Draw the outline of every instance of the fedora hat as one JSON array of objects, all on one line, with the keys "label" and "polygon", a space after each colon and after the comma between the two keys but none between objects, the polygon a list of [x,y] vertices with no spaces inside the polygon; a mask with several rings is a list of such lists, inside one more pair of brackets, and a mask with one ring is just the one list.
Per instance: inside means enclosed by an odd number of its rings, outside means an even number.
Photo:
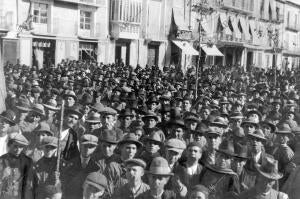
[{"label": "fedora hat", "polygon": [[11,125],[12,125],[16,124],[15,119],[16,119],[16,115],[12,110],[8,109],[9,110],[4,111],[0,114],[0,118],[5,121]]},{"label": "fedora hat", "polygon": [[25,98],[20,98],[18,101],[17,105],[16,106],[17,109],[21,111],[28,112],[32,109],[30,109],[31,106],[29,100]]},{"label": "fedora hat", "polygon": [[229,118],[234,120],[235,119],[243,119],[244,117],[242,113],[238,111],[234,111],[236,112],[231,113],[229,117]]},{"label": "fedora hat", "polygon": [[155,157],[152,161],[150,165],[150,169],[146,172],[151,175],[167,176],[171,176],[175,175],[171,172],[171,168],[170,168],[168,163],[167,160],[162,157]]},{"label": "fedora hat", "polygon": [[120,141],[118,140],[117,139],[117,138],[115,130],[113,130],[105,129],[102,134],[100,138],[100,141],[103,142],[109,143],[112,144],[116,144]]},{"label": "fedora hat", "polygon": [[236,143],[234,146],[234,157],[241,159],[244,159],[245,160],[249,158],[248,153],[248,147],[245,145],[241,145],[240,143]]},{"label": "fedora hat", "polygon": [[118,142],[118,145],[122,145],[126,143],[132,143],[136,144],[137,148],[140,148],[144,145],[139,141],[138,141],[135,135],[136,134],[130,133],[129,133],[125,135],[122,140]]},{"label": "fedora hat", "polygon": [[34,113],[39,115],[41,117],[45,117],[45,113],[44,106],[41,104],[34,104],[31,109],[30,111]]},{"label": "fedora hat", "polygon": [[145,122],[146,119],[152,118],[156,120],[157,122],[159,120],[158,116],[153,112],[149,111],[142,117],[142,120]]},{"label": "fedora hat", "polygon": [[61,110],[59,109],[61,108],[57,107],[57,103],[55,99],[49,99],[46,104],[43,104],[43,106],[47,109],[55,111]]},{"label": "fedora hat", "polygon": [[235,155],[234,150],[234,146],[232,142],[227,140],[223,140],[219,147],[220,148],[215,151],[217,151],[224,154],[231,156],[234,156]]},{"label": "fedora hat", "polygon": [[104,105],[101,103],[95,103],[94,105],[90,106],[91,109],[99,113],[103,111],[104,109]]},{"label": "fedora hat", "polygon": [[74,114],[78,116],[80,120],[80,117],[81,119],[83,115],[81,111],[79,106],[74,106],[72,107],[66,108],[65,113],[66,115],[70,114]]},{"label": "fedora hat", "polygon": [[281,179],[283,176],[284,175],[278,172],[278,161],[276,160],[273,157],[269,156],[268,156],[263,159],[262,165],[257,167],[257,171],[260,172],[258,173],[268,179],[275,180]]},{"label": "fedora hat", "polygon": [[99,113],[97,112],[91,112],[90,114],[89,112],[87,119],[84,121],[87,123],[91,123],[92,125],[92,123],[96,124],[101,122],[101,118]]},{"label": "fedora hat", "polygon": [[276,128],[275,124],[268,118],[264,119],[266,120],[260,122],[261,126],[266,125],[267,125],[271,128],[272,132],[275,132]]},{"label": "fedora hat", "polygon": [[77,99],[77,97],[74,91],[70,90],[66,90],[64,94],[63,93],[63,98],[70,97],[74,98],[75,102]]},{"label": "fedora hat", "polygon": [[129,116],[129,117],[133,117],[134,116],[130,108],[127,108],[123,109],[120,111],[119,118],[123,118]]},{"label": "fedora hat", "polygon": [[159,145],[163,145],[163,144],[160,134],[156,131],[152,131],[150,135],[146,136],[144,139],[144,143],[148,143],[146,142],[151,141],[157,143]]},{"label": "fedora hat", "polygon": [[210,126],[215,126],[223,128],[226,128],[228,125],[226,121],[223,117],[217,117],[212,121],[214,122],[211,122]]},{"label": "fedora hat", "polygon": [[249,138],[253,138],[260,139],[262,141],[266,141],[265,135],[264,134],[262,130],[260,129],[255,130],[253,133],[249,133],[248,136]]},{"label": "fedora hat", "polygon": [[45,122],[40,122],[38,126],[34,129],[34,132],[38,134],[39,133],[45,133],[50,136],[53,136],[54,134],[51,130],[49,124]]},{"label": "fedora hat", "polygon": [[290,135],[292,134],[292,130],[288,124],[286,123],[281,123],[283,124],[279,124],[277,130],[274,132],[277,134],[283,134]]},{"label": "fedora hat", "polygon": [[252,118],[248,118],[244,120],[241,125],[242,127],[247,124],[249,124],[254,125],[257,129],[259,125],[257,122],[257,121]]}]

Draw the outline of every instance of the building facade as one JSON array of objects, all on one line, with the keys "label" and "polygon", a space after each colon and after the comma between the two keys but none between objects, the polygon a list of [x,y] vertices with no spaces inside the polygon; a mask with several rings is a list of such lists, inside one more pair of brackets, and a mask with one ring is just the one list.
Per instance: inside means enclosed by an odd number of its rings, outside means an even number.
[{"label": "building facade", "polygon": [[[208,65],[214,64],[238,66],[248,69],[255,67],[269,68],[276,66],[283,69],[299,67],[300,45],[299,25],[300,9],[299,3],[288,0],[209,0],[206,1],[217,9],[210,14],[200,17],[192,6],[201,0],[19,0],[15,1],[0,1],[0,52],[3,62],[19,63],[41,67],[51,64],[57,64],[63,59],[90,59],[105,63],[121,62],[135,66],[156,65],[161,66],[173,64],[185,69],[198,63],[199,47],[201,49],[201,63]],[[278,34],[278,40],[270,39],[270,34]],[[199,46],[199,38],[203,44]],[[210,50],[206,50],[210,46]]]}]

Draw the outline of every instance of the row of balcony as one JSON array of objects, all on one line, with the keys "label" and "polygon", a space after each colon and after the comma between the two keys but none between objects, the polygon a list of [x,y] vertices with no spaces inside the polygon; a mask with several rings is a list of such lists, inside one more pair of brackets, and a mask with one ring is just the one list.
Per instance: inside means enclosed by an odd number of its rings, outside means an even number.
[{"label": "row of balcony", "polygon": [[[253,0],[221,0],[221,5],[223,9],[233,10],[239,12],[241,12],[247,14],[251,14],[254,10],[254,4]],[[218,1],[220,0],[215,0]]]}]

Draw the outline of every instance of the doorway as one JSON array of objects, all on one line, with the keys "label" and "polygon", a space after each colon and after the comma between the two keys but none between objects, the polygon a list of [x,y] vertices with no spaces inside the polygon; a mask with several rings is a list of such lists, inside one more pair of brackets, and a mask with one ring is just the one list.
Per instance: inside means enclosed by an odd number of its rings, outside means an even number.
[{"label": "doorway", "polygon": [[149,44],[148,47],[148,55],[147,64],[150,66],[155,66],[153,65],[157,66],[158,65],[159,51],[159,45],[151,44]]},{"label": "doorway", "polygon": [[32,58],[33,66],[35,66],[39,69],[43,68],[44,66],[49,67],[53,64],[55,63],[55,48],[56,50],[55,44],[56,44],[55,40],[43,39],[33,39],[32,45],[32,49],[33,53],[32,54]]},{"label": "doorway", "polygon": [[247,62],[246,69],[247,71],[251,71],[251,67],[253,64],[253,52],[247,52]]},{"label": "doorway", "polygon": [[124,63],[125,65],[129,65],[130,61],[130,41],[116,41],[115,54],[115,63]]}]

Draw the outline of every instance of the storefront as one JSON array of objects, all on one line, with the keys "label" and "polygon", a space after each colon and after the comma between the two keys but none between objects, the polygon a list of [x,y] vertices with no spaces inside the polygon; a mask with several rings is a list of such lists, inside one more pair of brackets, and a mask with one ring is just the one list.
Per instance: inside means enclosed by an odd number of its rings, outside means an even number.
[{"label": "storefront", "polygon": [[32,41],[32,62],[33,66],[37,66],[40,69],[44,67],[45,66],[49,66],[53,64],[55,64],[55,49],[56,41],[51,39],[45,39],[37,38],[33,38]]},{"label": "storefront", "polygon": [[96,61],[97,59],[97,43],[93,42],[79,42],[79,59],[82,60],[91,60]]}]

